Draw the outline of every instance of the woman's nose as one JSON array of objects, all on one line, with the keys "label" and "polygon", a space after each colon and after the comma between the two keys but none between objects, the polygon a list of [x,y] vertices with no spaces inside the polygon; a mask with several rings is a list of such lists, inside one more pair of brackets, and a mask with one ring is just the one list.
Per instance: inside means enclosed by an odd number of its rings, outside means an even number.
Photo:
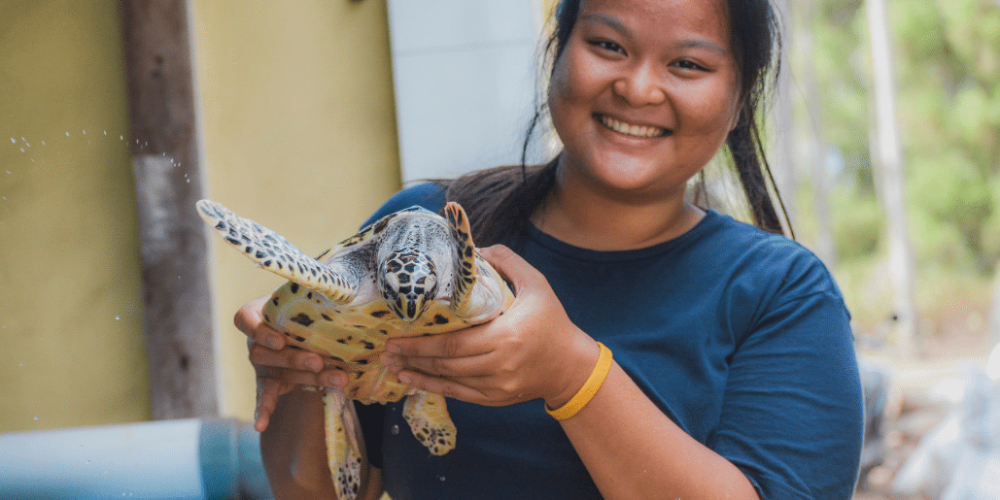
[{"label": "woman's nose", "polygon": [[643,62],[632,66],[612,84],[615,93],[623,98],[630,106],[639,107],[662,104],[666,99],[666,93],[663,87],[662,75],[652,64]]}]

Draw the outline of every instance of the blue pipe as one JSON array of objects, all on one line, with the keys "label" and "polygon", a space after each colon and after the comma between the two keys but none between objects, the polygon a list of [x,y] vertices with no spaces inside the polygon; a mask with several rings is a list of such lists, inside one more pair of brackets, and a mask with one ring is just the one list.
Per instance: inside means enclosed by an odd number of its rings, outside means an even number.
[{"label": "blue pipe", "polygon": [[81,428],[0,434],[0,498],[41,500],[126,498],[199,500],[270,499],[271,495],[261,462],[258,434],[250,425],[232,420],[208,420],[188,419]]}]

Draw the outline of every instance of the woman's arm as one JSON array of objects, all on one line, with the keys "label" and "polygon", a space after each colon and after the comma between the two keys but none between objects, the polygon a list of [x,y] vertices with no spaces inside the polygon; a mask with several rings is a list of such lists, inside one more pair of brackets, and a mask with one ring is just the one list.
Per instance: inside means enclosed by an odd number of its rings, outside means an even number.
[{"label": "woman's arm", "polygon": [[[262,461],[271,487],[276,499],[336,498],[325,447],[322,393],[318,391],[299,391],[301,385],[323,387],[343,387],[346,383],[344,372],[324,366],[322,358],[314,353],[290,349],[285,345],[283,336],[262,322],[262,306],[269,297],[263,297],[245,305],[235,316],[234,323],[249,339],[250,358],[257,374],[257,403],[255,427],[261,434]],[[369,465],[362,446],[363,470],[360,500],[377,499],[382,495],[381,472]],[[358,429],[357,439],[363,444],[363,437]]]},{"label": "woman's arm", "polygon": [[[489,324],[452,334],[391,340],[387,348],[398,352],[383,359],[405,381],[415,387],[477,404],[496,406],[542,398],[551,409],[561,407],[581,388],[598,360],[599,352],[596,342],[570,322],[544,277],[508,249],[494,246],[481,252],[502,273],[513,281],[519,295],[509,311]],[[592,400],[578,414],[560,423],[605,499],[657,498],[710,499],[758,499],[757,493],[745,475],[737,467],[684,432],[661,411],[617,364],[613,364],[610,374]]]}]

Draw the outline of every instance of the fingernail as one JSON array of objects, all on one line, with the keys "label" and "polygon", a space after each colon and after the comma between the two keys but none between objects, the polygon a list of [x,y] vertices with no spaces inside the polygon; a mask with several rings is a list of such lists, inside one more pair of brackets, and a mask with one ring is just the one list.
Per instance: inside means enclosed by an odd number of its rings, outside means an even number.
[{"label": "fingernail", "polygon": [[380,357],[380,363],[387,367],[392,367],[397,365],[399,360],[396,356],[387,353],[383,353]]},{"label": "fingernail", "polygon": [[401,350],[399,346],[395,344],[391,343],[387,343],[389,344],[386,344],[386,350],[389,352],[396,354],[400,354]]},{"label": "fingernail", "polygon": [[335,373],[331,373],[323,377],[323,381],[326,386],[330,387],[343,388],[346,384],[343,376]]},{"label": "fingernail", "polygon": [[403,383],[408,385],[412,383],[412,379],[408,374],[402,373],[398,375],[399,380]]},{"label": "fingernail", "polygon": [[269,336],[267,340],[267,343],[271,348],[276,350],[281,348],[281,342],[279,338],[275,336]]},{"label": "fingernail", "polygon": [[319,372],[322,368],[322,364],[318,361],[314,359],[310,359],[305,362],[307,369],[314,372]]}]

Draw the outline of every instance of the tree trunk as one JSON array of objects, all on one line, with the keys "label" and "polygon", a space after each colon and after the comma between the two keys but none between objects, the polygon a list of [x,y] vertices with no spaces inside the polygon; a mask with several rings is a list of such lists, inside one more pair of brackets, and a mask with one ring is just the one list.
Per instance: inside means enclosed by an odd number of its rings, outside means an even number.
[{"label": "tree trunk", "polygon": [[782,49],[780,62],[780,70],[775,91],[775,106],[772,112],[773,133],[771,141],[773,176],[776,184],[775,188],[780,194],[788,219],[786,222],[790,228],[796,218],[797,186],[796,166],[794,149],[795,131],[793,124],[793,109],[791,97],[791,80],[789,51],[792,44],[788,42],[791,36],[791,18],[788,0],[777,0],[776,4],[782,23]]},{"label": "tree trunk", "polygon": [[904,351],[913,351],[917,346],[917,321],[914,300],[913,257],[908,235],[905,205],[904,172],[901,148],[899,143],[895,112],[894,79],[886,8],[884,0],[866,0],[866,5],[872,54],[874,97],[874,131],[871,142],[878,175],[878,191],[887,216],[886,230],[890,276],[895,302],[895,340]]},{"label": "tree trunk", "polygon": [[[831,185],[827,170],[826,157],[826,145],[822,128],[823,120],[822,108],[816,81],[814,64],[808,63],[803,69],[803,76],[807,110],[810,121],[808,129],[812,131],[808,154],[809,171],[812,177],[814,209],[817,221],[817,232],[815,246],[817,254],[829,268],[835,268],[837,264],[837,256],[832,234],[828,193]],[[812,27],[815,21],[814,0],[800,0],[806,29],[802,30],[801,35],[797,40],[808,61],[813,61]]]}]

